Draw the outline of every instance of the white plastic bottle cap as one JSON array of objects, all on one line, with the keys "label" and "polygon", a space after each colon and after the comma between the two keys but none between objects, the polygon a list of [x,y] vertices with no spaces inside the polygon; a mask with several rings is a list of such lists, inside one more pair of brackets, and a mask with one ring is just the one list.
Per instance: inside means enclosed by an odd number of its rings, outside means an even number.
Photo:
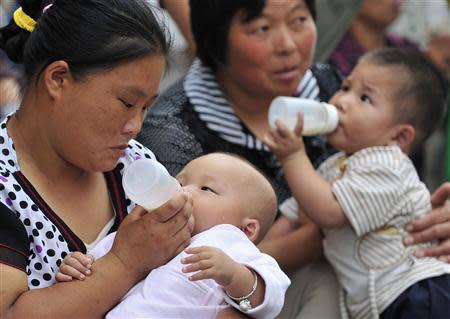
[{"label": "white plastic bottle cap", "polygon": [[176,191],[180,190],[181,187],[177,180],[170,175],[164,166],[155,160],[144,158],[142,158],[129,165],[125,170],[122,183],[125,192],[129,198],[137,204],[147,209],[152,209],[160,206],[170,199]]}]

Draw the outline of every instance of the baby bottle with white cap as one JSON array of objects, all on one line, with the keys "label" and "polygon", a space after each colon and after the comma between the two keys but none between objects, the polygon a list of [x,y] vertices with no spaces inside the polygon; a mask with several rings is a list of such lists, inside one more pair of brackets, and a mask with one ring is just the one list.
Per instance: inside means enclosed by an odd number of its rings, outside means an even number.
[{"label": "baby bottle with white cap", "polygon": [[145,158],[141,158],[129,165],[125,170],[122,183],[126,194],[133,202],[147,209],[152,209],[160,206],[166,202],[172,197],[174,193],[181,189],[181,187],[178,181],[170,175],[164,166],[155,160]]},{"label": "baby bottle with white cap", "polygon": [[304,114],[302,135],[307,136],[325,134],[329,133],[335,130],[339,121],[338,113],[336,107],[330,104],[309,99],[280,96],[273,100],[270,106],[268,115],[269,123],[272,128],[275,128],[275,121],[279,120],[285,124],[289,129],[293,130],[297,123],[297,115],[300,111]]}]

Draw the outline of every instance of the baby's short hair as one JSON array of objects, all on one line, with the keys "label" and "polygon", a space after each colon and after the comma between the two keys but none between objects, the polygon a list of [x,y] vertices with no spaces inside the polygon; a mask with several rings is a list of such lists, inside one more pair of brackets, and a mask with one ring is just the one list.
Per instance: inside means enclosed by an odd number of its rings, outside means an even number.
[{"label": "baby's short hair", "polygon": [[360,58],[361,61],[383,66],[397,66],[402,68],[409,73],[407,79],[397,95],[399,100],[397,104],[398,108],[396,110],[397,121],[411,124],[416,130],[416,136],[413,142],[412,149],[416,148],[433,133],[445,116],[447,108],[448,82],[436,66],[422,53],[418,50],[409,48],[384,48],[374,50],[367,53]]},{"label": "baby's short hair", "polygon": [[[271,181],[264,172],[255,165],[248,160],[242,156],[234,153],[226,152],[215,152],[218,154],[223,154],[237,159],[241,161],[247,165],[256,173],[261,176],[261,181],[264,180],[268,184],[259,191],[265,190],[267,195],[257,199],[251,202],[256,206],[257,211],[255,212],[258,219],[260,223],[260,231],[256,240],[255,239],[255,244],[258,244],[266,234],[272,225],[275,219],[277,212],[277,197],[274,186]],[[254,194],[259,196],[258,192],[258,188],[252,189]],[[249,206],[248,209],[255,209]]]}]

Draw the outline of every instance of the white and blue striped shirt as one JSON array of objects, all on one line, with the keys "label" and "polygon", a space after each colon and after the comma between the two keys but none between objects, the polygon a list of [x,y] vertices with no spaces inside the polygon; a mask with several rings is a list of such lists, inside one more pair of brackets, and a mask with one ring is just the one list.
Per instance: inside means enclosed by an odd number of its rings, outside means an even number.
[{"label": "white and blue striped shirt", "polygon": [[[244,125],[235,113],[226,97],[221,90],[211,69],[204,66],[199,60],[195,60],[184,81],[184,89],[190,101],[201,120],[205,122],[207,127],[218,134],[223,139],[231,143],[236,144],[252,149],[263,150],[268,151],[268,148],[262,142],[262,141],[246,131]],[[310,99],[319,100],[319,87],[316,79],[311,71],[307,70],[299,85],[296,96]]]}]

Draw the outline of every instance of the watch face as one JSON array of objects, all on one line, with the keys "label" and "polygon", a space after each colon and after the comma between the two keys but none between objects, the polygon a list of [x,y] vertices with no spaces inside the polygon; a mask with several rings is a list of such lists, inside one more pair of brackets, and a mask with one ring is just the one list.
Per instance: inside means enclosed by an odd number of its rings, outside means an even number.
[{"label": "watch face", "polygon": [[246,299],[239,301],[239,308],[244,312],[246,312],[250,310],[251,308],[252,310],[252,304],[251,306],[250,300]]}]

